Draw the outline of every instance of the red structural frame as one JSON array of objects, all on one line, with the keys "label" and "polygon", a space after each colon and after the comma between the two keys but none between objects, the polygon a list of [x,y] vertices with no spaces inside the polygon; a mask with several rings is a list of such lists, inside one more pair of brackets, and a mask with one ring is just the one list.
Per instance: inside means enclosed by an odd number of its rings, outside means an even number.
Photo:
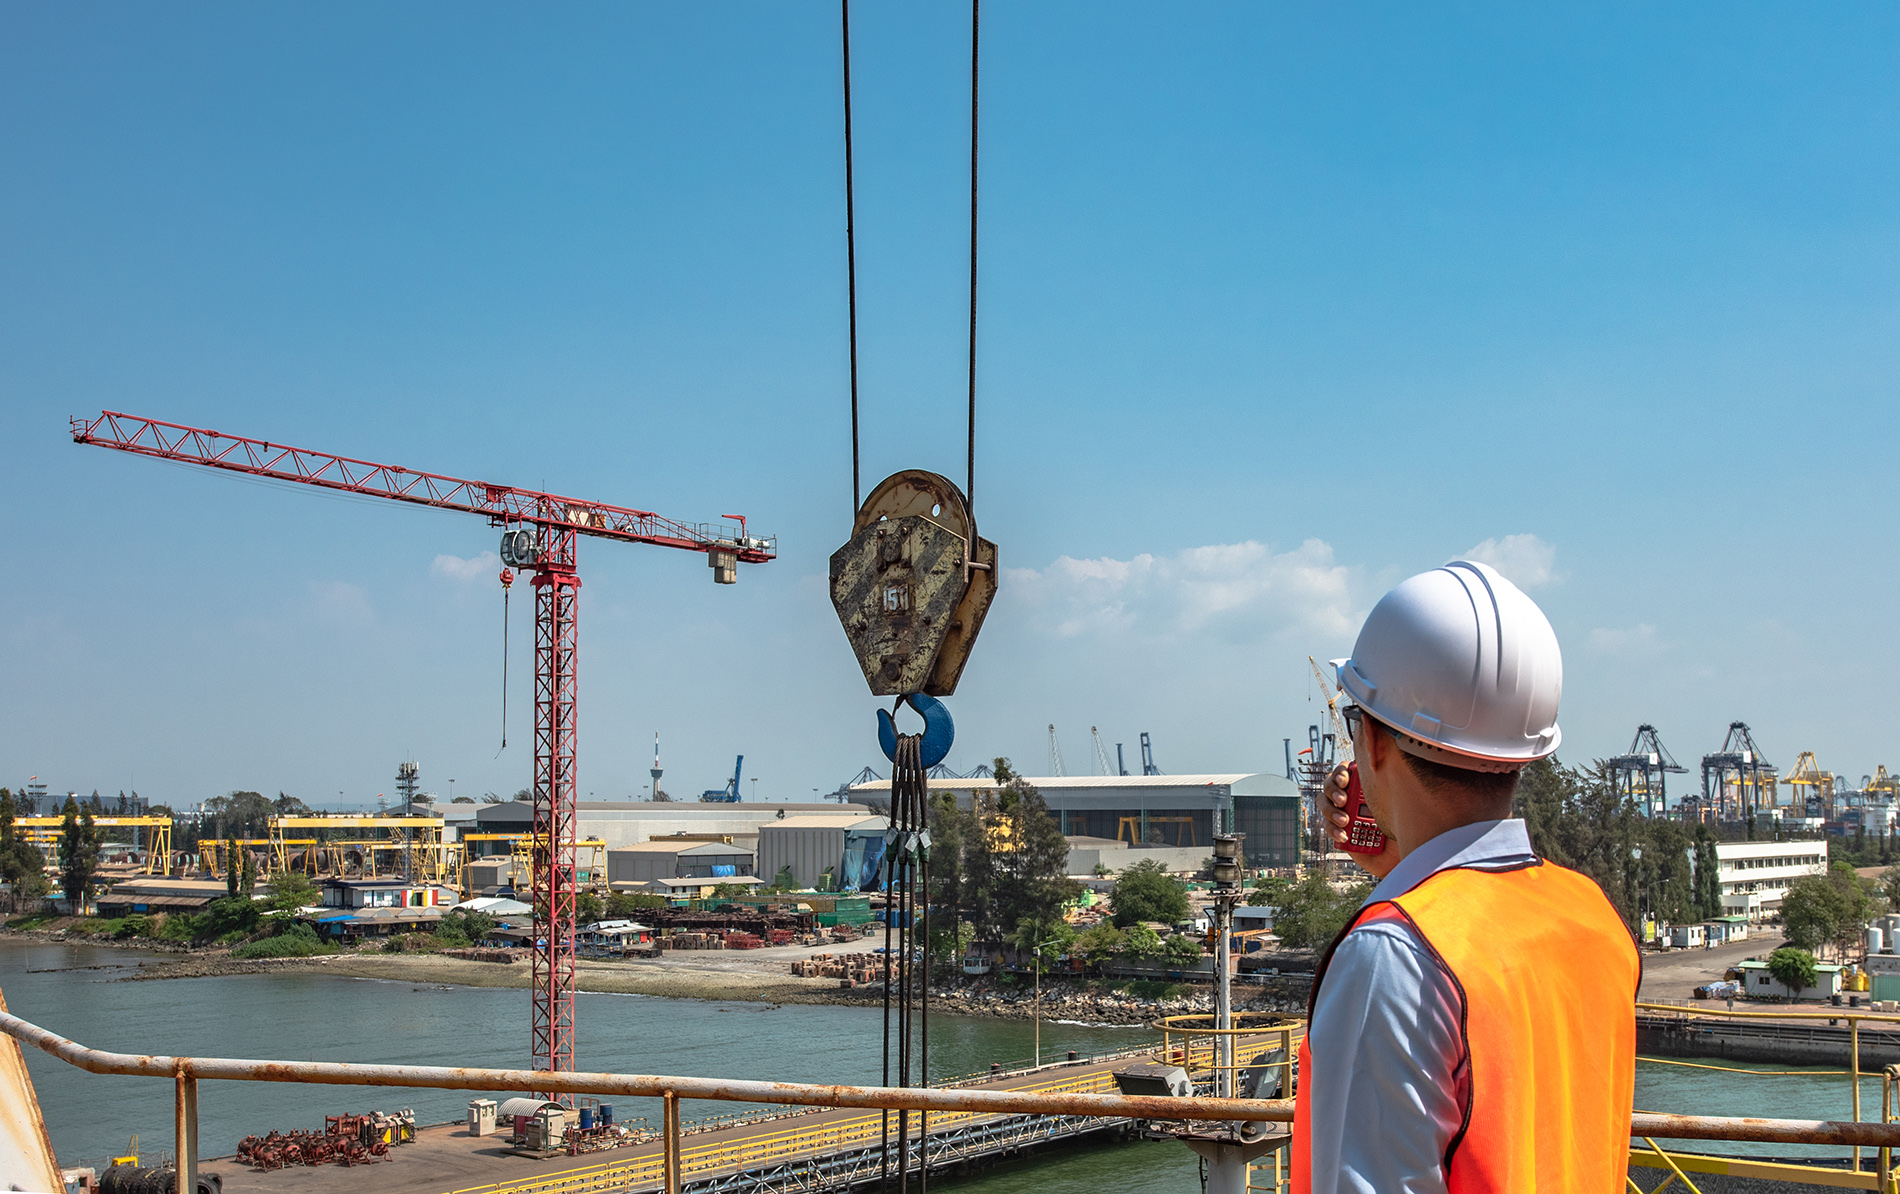
[{"label": "red structural frame", "polygon": [[698,551],[723,550],[750,564],[775,559],[775,540],[748,538],[742,517],[736,534],[720,524],[682,524],[650,512],[385,465],[106,410],[95,419],[72,419],[72,438],[79,443],[334,490],[483,515],[495,526],[523,525],[534,527],[538,562],[531,582],[536,596],[535,671],[536,716],[531,860],[536,935],[532,953],[533,1003],[530,1050],[535,1071],[574,1070],[575,911],[578,891],[576,758],[578,631],[577,543],[580,535]]}]

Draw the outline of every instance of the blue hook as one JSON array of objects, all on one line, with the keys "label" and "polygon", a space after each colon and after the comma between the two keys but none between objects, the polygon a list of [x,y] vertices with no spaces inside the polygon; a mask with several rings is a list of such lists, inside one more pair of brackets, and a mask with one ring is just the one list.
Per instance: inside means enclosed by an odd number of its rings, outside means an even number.
[{"label": "blue hook", "polygon": [[[920,693],[901,696],[895,704],[908,704],[924,718],[925,728],[920,746],[921,765],[927,769],[940,763],[947,757],[954,739],[954,724],[948,708],[933,697]],[[888,759],[895,761],[897,731],[891,711],[879,709],[877,714],[880,746]]]}]

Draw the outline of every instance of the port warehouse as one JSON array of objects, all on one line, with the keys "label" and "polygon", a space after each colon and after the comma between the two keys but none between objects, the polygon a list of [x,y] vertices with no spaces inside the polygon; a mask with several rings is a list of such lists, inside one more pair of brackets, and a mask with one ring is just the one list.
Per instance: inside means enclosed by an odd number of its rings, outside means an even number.
[{"label": "port warehouse", "polygon": [[[1243,850],[1247,865],[1258,868],[1292,867],[1299,863],[1303,813],[1297,782],[1274,774],[1202,774],[1198,775],[1083,776],[1027,778],[1027,782],[1038,789],[1065,837],[1090,840],[1083,847],[1097,849],[1096,842],[1111,843],[1104,862],[1113,870],[1117,841],[1134,852],[1155,848],[1193,852],[1193,865],[1168,867],[1172,870],[1195,870],[1210,853],[1216,833],[1244,834]],[[993,797],[997,787],[994,778],[930,778],[931,792],[954,792],[963,808]],[[849,792],[862,799],[889,799],[888,780],[853,785]]]}]

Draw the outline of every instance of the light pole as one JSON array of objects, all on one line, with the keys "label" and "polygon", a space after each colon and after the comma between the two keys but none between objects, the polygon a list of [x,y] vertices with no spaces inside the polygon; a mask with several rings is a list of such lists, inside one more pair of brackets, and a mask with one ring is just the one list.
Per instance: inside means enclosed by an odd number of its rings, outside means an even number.
[{"label": "light pole", "polygon": [[1034,1034],[1034,1068],[1040,1068],[1040,951],[1044,946],[1055,943],[1059,939],[1051,938],[1032,945],[1032,954],[1034,958],[1034,1008],[1033,1012]]}]

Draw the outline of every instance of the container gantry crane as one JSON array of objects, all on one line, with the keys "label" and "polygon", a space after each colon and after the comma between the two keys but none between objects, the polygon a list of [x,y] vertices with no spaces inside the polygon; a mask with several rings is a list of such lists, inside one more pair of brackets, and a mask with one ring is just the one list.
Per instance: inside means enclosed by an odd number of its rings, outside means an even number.
[{"label": "container gantry crane", "polygon": [[1627,798],[1635,802],[1646,816],[1660,817],[1667,811],[1666,778],[1668,774],[1687,774],[1687,769],[1678,764],[1661,742],[1654,725],[1644,724],[1639,726],[1629,751],[1606,760],[1607,767],[1617,778],[1619,788]]},{"label": "container gantry crane", "polygon": [[535,598],[535,675],[536,713],[532,832],[534,925],[531,1058],[535,1071],[573,1070],[577,805],[576,769],[578,537],[585,536],[706,553],[716,583],[735,584],[738,563],[764,563],[776,558],[775,539],[749,537],[743,516],[721,516],[731,522],[685,524],[645,511],[375,463],[106,410],[92,419],[73,418],[70,431],[76,443],[355,494],[480,515],[502,530],[503,562],[531,572]]}]

